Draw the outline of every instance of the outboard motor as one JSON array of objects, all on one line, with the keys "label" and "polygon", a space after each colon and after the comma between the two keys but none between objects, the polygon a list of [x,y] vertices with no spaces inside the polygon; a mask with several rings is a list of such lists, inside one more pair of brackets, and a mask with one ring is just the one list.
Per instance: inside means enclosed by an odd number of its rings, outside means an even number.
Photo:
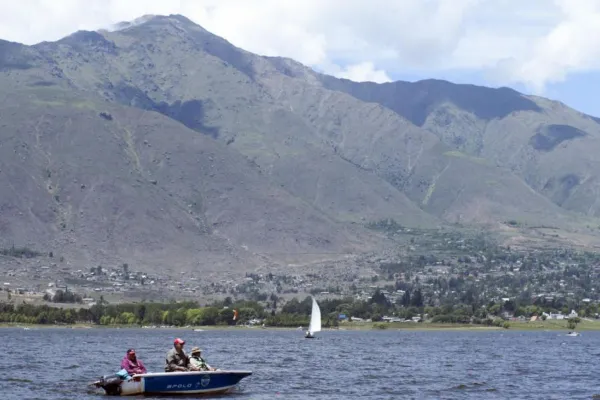
[{"label": "outboard motor", "polygon": [[113,374],[111,375],[107,375],[103,376],[97,381],[93,384],[97,387],[100,387],[104,389],[107,395],[120,395],[121,391],[121,384],[123,380],[121,376],[117,374]]}]

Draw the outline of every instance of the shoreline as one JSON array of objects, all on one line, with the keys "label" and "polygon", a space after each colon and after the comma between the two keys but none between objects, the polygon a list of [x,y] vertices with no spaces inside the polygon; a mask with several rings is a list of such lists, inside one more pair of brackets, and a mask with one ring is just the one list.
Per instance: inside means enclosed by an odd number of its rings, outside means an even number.
[{"label": "shoreline", "polygon": [[[431,331],[548,331],[570,331],[564,322],[558,321],[546,321],[541,323],[521,322],[511,322],[508,329],[501,327],[481,325],[461,324],[423,323],[376,323],[342,324],[337,328],[323,328],[322,331]],[[259,327],[220,325],[211,326],[163,327],[147,327],[135,325],[112,325],[78,324],[63,325],[55,324],[0,323],[0,329],[15,328],[30,329],[129,329],[164,330],[176,330],[193,332],[197,329],[203,331],[226,330],[256,330],[279,331],[298,331],[298,328],[286,327]],[[585,320],[577,325],[575,331],[600,331],[600,321],[589,321]]]}]

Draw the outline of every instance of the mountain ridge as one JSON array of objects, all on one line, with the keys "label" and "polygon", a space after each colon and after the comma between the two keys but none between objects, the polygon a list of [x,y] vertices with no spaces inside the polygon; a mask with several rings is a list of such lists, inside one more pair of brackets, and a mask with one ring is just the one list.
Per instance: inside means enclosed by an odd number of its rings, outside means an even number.
[{"label": "mountain ridge", "polygon": [[[0,150],[4,149],[4,163],[0,158],[0,176],[16,193],[2,197],[1,209],[14,211],[0,216],[0,228],[5,244],[17,240],[68,254],[73,263],[130,262],[160,269],[171,261],[173,274],[180,269],[210,273],[250,270],[272,264],[310,262],[312,254],[346,255],[379,250],[396,244],[366,226],[377,221],[392,220],[404,226],[434,229],[451,223],[483,225],[493,230],[505,225],[550,226],[595,236],[600,209],[594,157],[572,157],[583,148],[600,146],[598,120],[551,101],[522,94],[506,87],[497,89],[432,80],[383,84],[359,83],[328,77],[288,58],[258,56],[234,46],[182,16],[145,16],[136,23],[118,25],[120,29],[76,32],[55,42],[44,42],[29,46],[0,41],[0,85],[6,97],[0,101]],[[85,208],[81,195],[94,174],[104,177],[85,201],[96,200],[96,211]],[[38,199],[28,207],[23,199]],[[151,214],[152,225],[141,216]],[[71,152],[60,151],[76,143]]]}]

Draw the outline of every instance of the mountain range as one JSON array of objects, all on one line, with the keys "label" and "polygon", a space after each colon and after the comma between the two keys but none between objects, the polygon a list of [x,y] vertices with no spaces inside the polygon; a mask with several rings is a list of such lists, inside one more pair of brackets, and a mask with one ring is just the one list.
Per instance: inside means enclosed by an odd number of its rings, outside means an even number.
[{"label": "mountain range", "polygon": [[21,245],[62,255],[71,267],[128,262],[143,269],[169,272],[196,271],[219,274],[284,263],[300,264],[395,246],[387,237],[367,226],[390,219],[405,227],[437,229],[442,226],[482,226],[491,231],[543,227],[594,238],[600,226],[600,120],[545,98],[524,95],[511,89],[461,85],[438,80],[376,84],[360,83],[321,74],[291,59],[261,56],[244,51],[179,15],[144,17],[111,30],[80,31],[55,42],[44,42],[30,46],[0,40],[0,246]]}]

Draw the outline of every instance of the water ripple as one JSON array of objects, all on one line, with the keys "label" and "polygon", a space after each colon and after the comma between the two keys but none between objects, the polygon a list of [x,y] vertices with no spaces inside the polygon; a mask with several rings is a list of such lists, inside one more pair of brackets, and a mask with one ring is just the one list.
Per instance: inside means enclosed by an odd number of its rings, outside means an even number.
[{"label": "water ripple", "polygon": [[[273,399],[327,399],[338,400],[350,398],[373,399],[584,399],[599,398],[595,370],[600,342],[600,332],[588,332],[577,338],[567,338],[554,332],[472,332],[332,331],[322,332],[316,340],[303,340],[303,332],[259,330],[208,330],[199,334],[192,331],[135,329],[105,329],[75,330],[54,328],[24,331],[20,329],[0,329],[3,356],[0,360],[0,391],[2,399],[99,399],[99,393],[86,385],[101,375],[116,372],[126,349],[133,346],[150,371],[162,371],[166,351],[171,347],[174,336],[187,340],[187,347],[200,346],[210,364],[225,369],[250,369],[255,373],[227,398],[252,400]],[[23,358],[23,342],[35,352],[27,364],[13,362]]]}]

